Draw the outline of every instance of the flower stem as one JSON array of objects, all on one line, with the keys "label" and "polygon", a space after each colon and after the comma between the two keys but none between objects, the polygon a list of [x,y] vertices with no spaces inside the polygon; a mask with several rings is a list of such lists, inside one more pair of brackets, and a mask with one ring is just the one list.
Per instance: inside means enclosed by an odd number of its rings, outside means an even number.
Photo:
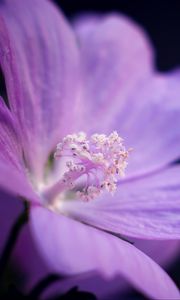
[{"label": "flower stem", "polygon": [[0,259],[0,281],[1,283],[3,278],[6,270],[7,264],[8,266],[9,259],[13,250],[14,246],[16,242],[20,232],[24,225],[27,223],[28,219],[28,213],[29,209],[28,202],[26,201],[24,201],[24,207],[23,211],[13,225],[6,244],[3,251],[2,255]]}]

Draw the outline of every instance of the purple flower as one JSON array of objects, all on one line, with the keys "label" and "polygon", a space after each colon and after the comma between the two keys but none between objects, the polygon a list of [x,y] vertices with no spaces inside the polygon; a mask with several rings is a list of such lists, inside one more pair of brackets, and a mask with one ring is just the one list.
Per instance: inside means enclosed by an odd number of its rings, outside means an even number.
[{"label": "purple flower", "polygon": [[[180,233],[180,166],[173,164],[179,157],[180,135],[179,127],[180,123],[180,76],[177,71],[167,75],[160,74],[154,70],[151,46],[140,28],[124,16],[112,15],[104,17],[85,17],[78,20],[74,26],[75,35],[64,18],[48,0],[13,0],[5,0],[0,3],[0,63],[6,84],[9,103],[9,109],[1,99],[0,108],[0,166],[1,170],[0,187],[31,202],[30,223],[33,235],[47,263],[60,273],[70,275],[96,270],[108,279],[120,274],[152,299],[176,299],[180,297],[178,290],[166,273],[151,259],[131,244],[108,233],[109,232],[135,238],[167,240],[179,239]],[[116,181],[126,167],[127,151],[131,146],[134,150],[129,154],[128,165],[124,178]],[[126,150],[118,134],[125,139]],[[113,197],[108,192],[113,192],[119,186]],[[52,159],[55,152],[58,159]]]}]

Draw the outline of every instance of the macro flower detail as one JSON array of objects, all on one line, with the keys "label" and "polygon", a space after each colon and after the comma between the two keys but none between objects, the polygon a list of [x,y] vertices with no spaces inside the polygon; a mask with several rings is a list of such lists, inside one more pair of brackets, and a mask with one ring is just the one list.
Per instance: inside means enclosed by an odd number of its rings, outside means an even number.
[{"label": "macro flower detail", "polygon": [[[180,139],[180,76],[178,71],[162,74],[155,70],[153,62],[153,52],[147,37],[139,27],[126,17],[116,14],[101,16],[85,16],[77,19],[72,28],[50,0],[5,0],[0,3],[0,65],[6,84],[8,105],[0,98],[0,188],[29,202],[29,224],[33,237],[45,262],[57,272],[68,276],[90,272],[96,270],[104,277],[112,280],[117,275],[122,276],[151,299],[180,299],[179,290],[165,271],[153,260],[133,245],[120,237],[161,240],[174,240],[180,238],[180,165],[175,163],[179,159]],[[126,149],[123,142],[119,135],[124,138]]]},{"label": "macro flower detail", "polygon": [[[82,199],[84,201],[89,201],[95,199],[101,194],[103,190],[107,190],[109,192],[114,193],[117,187],[117,176],[123,176],[127,163],[128,151],[126,151],[121,138],[116,131],[107,136],[103,134],[93,134],[88,141],[85,132],[80,132],[77,134],[69,135],[64,138],[62,142],[57,145],[55,154],[55,158],[64,159],[66,162],[66,170],[60,180],[51,187],[45,191],[43,195],[47,201],[52,202],[59,194],[68,189],[72,190],[76,187],[77,191],[76,194],[76,198]],[[76,182],[83,177],[86,177],[78,184],[80,185],[79,190],[76,186]]]}]

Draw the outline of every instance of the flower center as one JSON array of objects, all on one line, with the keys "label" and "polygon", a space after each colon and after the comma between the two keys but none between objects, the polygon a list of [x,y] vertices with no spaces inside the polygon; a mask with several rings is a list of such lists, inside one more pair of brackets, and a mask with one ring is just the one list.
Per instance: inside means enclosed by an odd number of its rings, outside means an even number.
[{"label": "flower center", "polygon": [[64,160],[66,165],[66,169],[61,179],[44,192],[44,196],[48,203],[50,203],[61,193],[69,190],[74,191],[75,197],[84,201],[89,201],[95,199],[105,190],[113,194],[117,187],[118,178],[124,176],[124,172],[127,165],[127,159],[129,154],[129,150],[126,150],[123,144],[123,140],[116,131],[107,136],[104,134],[94,134],[88,139],[86,134],[84,132],[80,132],[77,134],[67,135],[57,146],[55,154],[55,159],[60,160]]}]

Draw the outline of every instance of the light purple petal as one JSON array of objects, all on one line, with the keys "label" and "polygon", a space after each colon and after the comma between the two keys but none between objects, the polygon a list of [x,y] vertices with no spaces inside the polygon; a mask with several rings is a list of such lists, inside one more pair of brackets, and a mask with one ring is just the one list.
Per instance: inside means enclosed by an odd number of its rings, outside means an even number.
[{"label": "light purple petal", "polygon": [[127,279],[136,287],[152,298],[157,299],[178,299],[180,296],[178,291],[174,284],[165,272],[155,263],[148,257],[133,246],[117,238],[70,219],[61,215],[58,215],[46,209],[39,207],[33,207],[31,213],[31,221],[33,234],[39,246],[41,253],[50,265],[58,272],[69,275],[89,271],[96,269],[100,271],[105,277],[111,278],[117,274],[121,274]]},{"label": "light purple petal", "polygon": [[25,148],[26,159],[31,162],[31,167],[37,172],[41,173],[42,164],[45,162],[49,153],[57,143],[59,138],[71,130],[74,119],[74,112],[79,92],[79,76],[78,55],[75,38],[64,18],[56,9],[50,1],[42,0],[38,1],[34,0],[14,0],[12,5],[12,0],[4,0],[0,6],[0,62],[5,78],[11,110],[15,113],[21,129]]},{"label": "light purple petal", "polygon": [[[37,246],[31,232],[30,224],[27,224],[22,230],[17,242],[13,251],[12,261],[15,261],[18,266],[23,272],[25,275],[25,288],[27,294],[38,282],[50,274],[54,273],[54,267],[47,265],[39,251],[37,251]],[[88,291],[95,294],[99,299],[113,299],[112,296],[116,291],[120,292],[125,290],[129,287],[126,281],[122,278],[116,278],[107,280],[101,276],[98,272],[89,272],[86,274],[82,273],[82,274],[62,279],[46,289],[43,294],[43,299],[49,299],[55,295],[65,293],[73,287],[78,286],[80,290],[84,291]],[[10,226],[11,220],[6,220],[13,215],[12,209],[15,210],[15,205],[16,203],[13,198],[11,201],[3,201],[3,203],[0,202],[1,211],[5,212],[6,218],[0,219],[0,225],[4,225],[3,229]],[[0,242],[5,235],[1,236]]]},{"label": "light purple petal", "polygon": [[[5,191],[16,196],[19,196],[24,198],[29,201],[36,202],[40,202],[40,200],[38,196],[33,190],[33,188],[26,177],[23,171],[16,170],[16,169],[9,165],[4,163],[5,162],[0,161],[0,188]],[[2,199],[0,199],[0,200],[4,200]]]},{"label": "light purple petal", "polygon": [[153,239],[180,239],[180,166],[178,165],[161,172],[150,176],[145,177],[140,180],[129,181],[119,184],[118,190],[113,197],[103,195],[98,200],[85,203],[78,201],[64,201],[61,207],[62,211],[74,218],[91,225],[107,230],[129,236],[133,236],[138,238]]},{"label": "light purple petal", "polygon": [[[53,266],[49,266],[45,261],[39,251],[37,251],[37,246],[30,230],[29,224],[24,228],[19,237],[13,252],[13,259],[25,275],[26,280],[25,285],[26,293],[32,289],[38,282],[50,274],[54,273],[54,269]],[[82,273],[82,274],[70,277],[63,278],[49,287],[47,287],[43,294],[43,299],[51,299],[55,295],[65,293],[74,286],[78,286],[80,290],[87,291],[94,293],[99,299],[106,299],[109,295],[109,299],[113,299],[111,296],[117,291],[119,292],[127,289],[128,285],[123,278],[116,278],[112,280],[106,280],[96,272],[89,272],[86,274]]]},{"label": "light purple petal", "polygon": [[105,132],[108,131],[114,115],[120,108],[129,94],[135,86],[152,74],[153,64],[152,52],[150,44],[144,32],[131,20],[124,16],[116,14],[109,14],[111,15],[101,17],[93,16],[88,16],[80,19],[76,24],[75,29],[80,42],[81,58],[84,70],[85,90],[84,100],[86,104],[85,121],[85,125],[92,133],[96,130]]},{"label": "light purple petal", "polygon": [[180,125],[180,76],[179,72],[170,73],[166,76],[153,72],[152,57],[151,48],[144,34],[138,26],[125,17],[116,15],[110,15],[106,17],[100,16],[92,16],[88,15],[77,20],[75,24],[75,28],[80,41],[86,82],[86,93],[85,97],[87,111],[86,124],[90,131],[105,132],[117,130],[124,139],[127,146],[134,149],[130,158],[127,173],[128,176],[138,176],[155,170],[160,168],[179,157],[180,139],[180,133],[179,129]]},{"label": "light purple petal", "polygon": [[[95,293],[98,299],[114,299],[112,295],[128,290],[130,287],[123,277],[117,276],[112,280],[106,280],[96,272],[89,273],[76,276],[66,278],[56,283],[45,291],[44,299],[59,293],[65,293],[71,288],[76,285],[82,290],[83,290]],[[32,235],[28,224],[21,233],[16,244],[13,254],[13,258],[20,267],[28,276],[26,283],[27,290],[31,290],[35,284],[49,273],[53,273],[53,269],[52,266],[48,266],[42,258],[39,251],[37,251],[34,239]],[[135,246],[142,251],[155,260],[157,263],[167,267],[174,261],[179,252],[179,245],[178,241],[157,241],[139,240],[135,239]],[[5,224],[10,221],[7,220],[9,215],[11,216],[12,212],[9,208],[10,203],[7,201],[2,203],[5,213],[7,210],[6,216],[3,220]]]},{"label": "light purple petal", "polygon": [[17,196],[22,196],[29,200],[37,202],[39,197],[33,191],[31,184],[28,182],[27,173],[23,160],[23,157],[21,145],[21,139],[18,133],[17,129],[17,125],[11,113],[5,105],[0,97],[0,188],[4,190]]},{"label": "light purple petal", "polygon": [[[99,299],[114,299],[113,294],[122,292],[128,290],[130,287],[123,277],[117,276],[111,280],[112,279],[106,280],[96,272],[84,274],[66,278],[55,284],[44,292],[47,295],[43,297],[47,298],[58,293],[65,293],[71,288],[76,285],[82,290],[88,291],[96,294]],[[13,259],[18,263],[20,267],[28,276],[26,283],[27,290],[31,290],[32,288],[39,280],[48,275],[48,273],[53,273],[53,269],[52,266],[48,266],[42,258],[39,251],[37,251],[34,239],[32,235],[28,224],[19,237],[13,254]],[[167,267],[175,260],[179,253],[179,245],[178,241],[163,241],[141,240],[133,239],[136,247],[155,260],[157,263]],[[6,218],[13,213],[8,211],[10,202],[2,203],[4,207],[8,207],[2,211],[7,211]],[[28,260],[26,259],[28,254]]]},{"label": "light purple petal", "polygon": [[132,147],[133,149],[129,159],[129,164],[127,170],[127,176],[136,176],[148,173],[162,168],[180,157],[180,92],[180,71],[176,71],[164,76],[160,74],[157,74],[143,85],[136,89],[132,95],[128,98],[121,111],[117,112],[117,114],[114,118],[111,129],[116,129],[125,140],[126,147]]},{"label": "light purple petal", "polygon": [[[79,287],[79,289],[91,292],[95,294],[98,299],[108,300],[109,299],[115,299],[113,295],[118,295],[122,298],[125,292],[129,291],[132,288],[129,282],[119,275],[112,279],[107,279],[102,276],[96,272],[89,273],[76,276],[66,278],[58,284],[58,283],[53,286],[51,290],[54,294],[60,292],[66,292],[75,285]],[[178,243],[174,241],[157,241],[153,243],[153,241],[143,241],[144,245],[142,247],[142,240],[140,250],[145,249],[145,253],[151,254],[147,256],[155,258],[155,261],[159,263],[160,262],[164,264],[167,268],[167,263],[171,263],[174,262],[176,257],[178,257],[179,250]],[[136,246],[138,243],[138,248],[139,250],[140,241],[139,244],[136,239]]]},{"label": "light purple petal", "polygon": [[13,116],[0,97],[0,160],[11,166],[16,169],[21,170],[23,170],[24,166],[23,162],[22,161],[22,155],[21,140],[18,134],[17,129],[17,125],[13,117]]},{"label": "light purple petal", "polygon": [[72,24],[77,35],[80,41],[83,43],[87,40],[89,35],[93,34],[93,33],[96,29],[100,22],[101,24],[103,17],[104,19],[104,14],[100,14],[84,13],[77,16],[72,20]]},{"label": "light purple petal", "polygon": [[25,197],[35,201],[36,197],[37,197],[33,191],[31,186],[28,182],[26,171],[23,161],[23,157],[21,145],[21,140],[18,134],[17,125],[11,113],[5,105],[0,97],[0,187],[8,192],[16,195]]}]

